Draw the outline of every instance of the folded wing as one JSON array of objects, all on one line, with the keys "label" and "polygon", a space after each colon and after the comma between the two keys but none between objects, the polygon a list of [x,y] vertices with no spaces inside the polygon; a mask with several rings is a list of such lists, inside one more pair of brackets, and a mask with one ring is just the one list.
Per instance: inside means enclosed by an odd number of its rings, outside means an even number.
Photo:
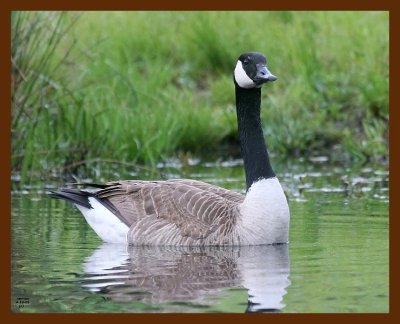
[{"label": "folded wing", "polygon": [[180,179],[165,181],[126,181],[110,183],[94,195],[126,224],[130,227],[128,239],[131,243],[140,245],[155,244],[171,245],[184,244],[202,245],[215,244],[217,239],[221,244],[233,244],[235,225],[239,216],[238,207],[245,197],[238,193],[198,181]]}]

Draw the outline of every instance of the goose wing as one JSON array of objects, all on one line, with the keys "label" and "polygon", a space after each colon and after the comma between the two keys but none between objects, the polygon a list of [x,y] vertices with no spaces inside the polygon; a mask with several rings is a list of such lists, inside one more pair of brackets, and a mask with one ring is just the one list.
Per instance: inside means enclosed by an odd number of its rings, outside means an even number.
[{"label": "goose wing", "polygon": [[222,239],[231,234],[238,216],[238,206],[244,199],[244,195],[199,181],[178,179],[166,181],[126,181],[110,183],[95,194],[104,203],[125,223],[130,227],[131,243],[146,244],[189,244],[191,240],[203,240],[214,236]]},{"label": "goose wing", "polygon": [[200,181],[193,180],[187,179],[172,179],[174,180],[169,180],[169,182],[175,182],[179,184],[183,184],[203,190],[209,192],[213,193],[232,202],[240,203],[243,202],[243,201],[245,197],[241,194],[237,192],[230,190],[214,185]]}]

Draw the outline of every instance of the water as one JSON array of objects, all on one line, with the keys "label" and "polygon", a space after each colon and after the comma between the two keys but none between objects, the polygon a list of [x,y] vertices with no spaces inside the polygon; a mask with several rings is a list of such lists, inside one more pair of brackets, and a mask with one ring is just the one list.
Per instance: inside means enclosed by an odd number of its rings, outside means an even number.
[{"label": "water", "polygon": [[[12,194],[12,257],[11,261],[12,277],[11,305],[14,312],[188,312],[192,313],[227,312],[243,313],[248,312],[389,312],[389,210],[388,173],[383,166],[352,167],[331,165],[324,159],[317,159],[294,165],[278,165],[276,169],[289,199],[291,214],[290,245],[213,248],[151,247],[128,247],[124,245],[102,243],[88,226],[76,208],[62,201],[47,198],[41,185],[27,190],[14,190]],[[189,161],[184,167],[173,161],[161,166],[166,177],[187,177],[199,179],[239,191],[243,186],[243,170],[239,161],[197,164],[197,161]]]}]

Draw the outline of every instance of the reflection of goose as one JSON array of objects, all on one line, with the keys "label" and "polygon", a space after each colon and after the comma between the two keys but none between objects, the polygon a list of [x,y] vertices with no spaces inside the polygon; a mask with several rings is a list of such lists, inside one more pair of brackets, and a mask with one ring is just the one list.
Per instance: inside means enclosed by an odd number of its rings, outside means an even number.
[{"label": "reflection of goose", "polygon": [[[111,279],[113,285],[125,284],[125,279],[128,278],[127,271],[124,267],[128,262],[129,254],[127,251],[126,246],[119,244],[104,244],[95,251],[87,260],[84,265],[84,272],[91,275],[86,277],[84,287],[88,288],[93,291],[98,291],[100,287],[108,286]],[[118,268],[122,267],[122,269]]]},{"label": "reflection of goose", "polygon": [[277,80],[275,76],[271,74],[266,65],[266,58],[260,53],[251,52],[240,55],[234,70],[234,79],[239,138],[244,162],[247,190],[246,197],[235,192],[200,181],[178,179],[165,181],[119,181],[106,184],[87,184],[97,188],[96,192],[74,189],[63,189],[51,193],[52,197],[64,199],[73,203],[78,207],[91,227],[106,242],[128,243],[138,245],[184,245],[188,246],[253,245],[281,243],[288,243],[289,219],[289,208],[282,188],[271,166],[260,119],[261,88],[264,83]]},{"label": "reflection of goose", "polygon": [[282,298],[286,293],[286,287],[290,286],[289,275],[289,266],[288,245],[274,245],[276,246],[256,247],[249,249],[244,253],[244,257],[239,264],[243,280],[242,285],[248,289],[249,298],[248,299],[248,307],[247,312],[273,312],[278,311],[285,306],[282,302]]},{"label": "reflection of goose", "polygon": [[83,279],[82,286],[93,292],[100,292],[108,298],[118,301],[139,301],[147,303],[164,303],[178,301],[207,302],[208,297],[218,297],[225,290],[233,288],[244,288],[248,290],[248,305],[247,312],[255,312],[278,311],[284,307],[282,300],[290,283],[289,278],[289,266],[288,245],[257,246],[220,248],[212,247],[133,247],[103,243],[86,261],[84,265],[85,275]]}]

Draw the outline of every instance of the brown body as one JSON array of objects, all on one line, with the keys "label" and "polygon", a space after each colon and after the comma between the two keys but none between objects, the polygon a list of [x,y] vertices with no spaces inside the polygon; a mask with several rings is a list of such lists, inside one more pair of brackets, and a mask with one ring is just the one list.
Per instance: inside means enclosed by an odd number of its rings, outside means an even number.
[{"label": "brown body", "polygon": [[97,192],[94,197],[107,200],[115,207],[111,211],[124,223],[129,227],[127,242],[132,242],[136,245],[214,245],[218,244],[239,245],[238,238],[235,229],[240,217],[239,205],[244,201],[245,195],[199,181],[179,179],[166,181],[125,181],[109,183],[107,187]]}]

